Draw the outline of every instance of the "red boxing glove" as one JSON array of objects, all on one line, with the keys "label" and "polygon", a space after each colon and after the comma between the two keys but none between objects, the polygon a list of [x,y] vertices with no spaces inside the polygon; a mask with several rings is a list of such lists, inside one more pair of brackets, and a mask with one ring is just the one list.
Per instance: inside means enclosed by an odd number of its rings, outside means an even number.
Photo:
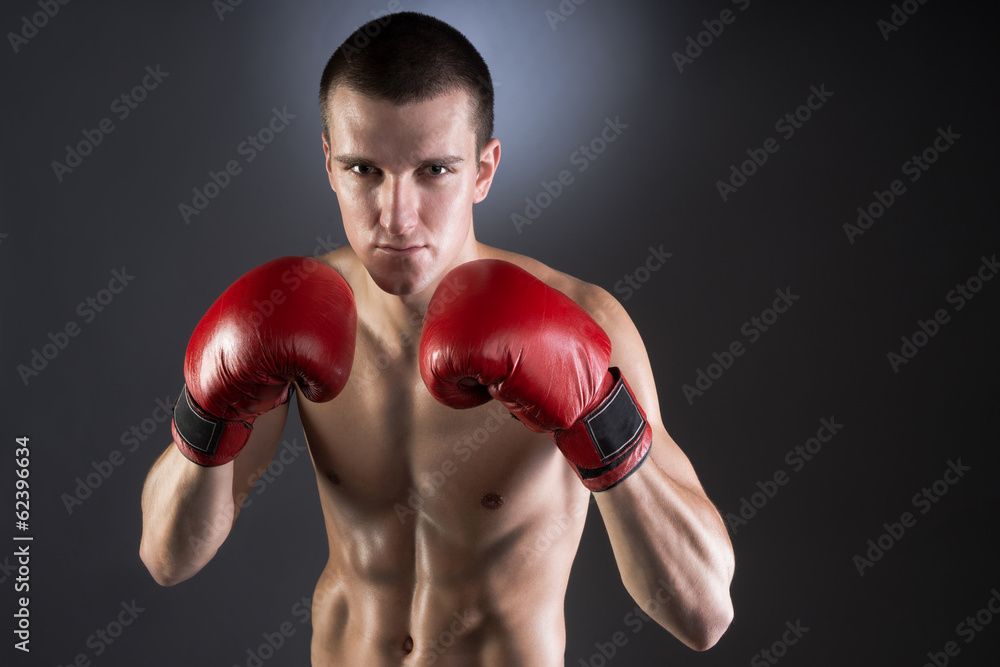
[{"label": "red boxing glove", "polygon": [[353,363],[357,318],[352,289],[335,269],[307,257],[284,257],[267,263],[243,275],[220,296],[201,319],[190,340],[185,359],[185,388],[175,406],[172,428],[175,444],[188,459],[203,466],[219,466],[235,458],[247,441],[256,417],[290,399],[291,382],[296,382],[306,398],[320,403],[335,398],[346,384]]},{"label": "red boxing glove", "polygon": [[443,279],[429,303],[421,334],[420,369],[424,383],[436,399],[453,408],[475,407],[494,397],[531,430],[552,435],[558,447],[572,464],[585,486],[592,491],[607,490],[620,482],[645,461],[653,438],[646,417],[617,367],[609,369],[611,346],[608,336],[594,320],[571,299],[515,265],[501,260],[478,260],[458,266]]}]

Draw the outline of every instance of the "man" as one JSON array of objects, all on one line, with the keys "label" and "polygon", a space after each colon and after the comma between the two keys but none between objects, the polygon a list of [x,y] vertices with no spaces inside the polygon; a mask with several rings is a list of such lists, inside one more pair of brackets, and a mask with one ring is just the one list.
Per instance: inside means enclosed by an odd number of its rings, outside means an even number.
[{"label": "man", "polygon": [[608,293],[527,258],[476,242],[472,206],[486,198],[500,159],[500,142],[492,136],[492,86],[486,65],[471,44],[449,25],[420,14],[401,12],[361,27],[334,53],[322,76],[320,98],[326,171],[340,205],[349,245],[317,258],[286,258],[265,264],[234,283],[201,320],[189,344],[185,365],[186,390],[175,411],[174,440],[150,471],[143,494],[142,558],[157,582],[169,586],[193,576],[214,556],[238,516],[240,504],[275,453],[293,391],[313,459],[331,554],[313,595],[313,665],[562,665],[565,647],[564,596],[592,492],[608,530],[622,580],[632,597],[657,622],[695,650],[711,648],[731,622],[732,549],[722,519],[701,488],[692,466],[661,424],[654,384],[644,345],[626,313]]}]

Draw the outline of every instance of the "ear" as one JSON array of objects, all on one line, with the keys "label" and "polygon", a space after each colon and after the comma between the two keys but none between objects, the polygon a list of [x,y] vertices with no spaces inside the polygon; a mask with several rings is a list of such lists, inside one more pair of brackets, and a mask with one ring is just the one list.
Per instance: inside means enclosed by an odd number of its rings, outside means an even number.
[{"label": "ear", "polygon": [[474,199],[472,203],[479,203],[485,199],[489,191],[500,160],[501,152],[501,146],[498,138],[492,138],[488,144],[483,148],[479,158],[479,170],[477,176]]},{"label": "ear", "polygon": [[322,131],[321,135],[325,159],[325,168],[328,175],[328,180],[331,188],[335,193],[336,191],[334,184],[332,165],[331,150],[326,133]]}]

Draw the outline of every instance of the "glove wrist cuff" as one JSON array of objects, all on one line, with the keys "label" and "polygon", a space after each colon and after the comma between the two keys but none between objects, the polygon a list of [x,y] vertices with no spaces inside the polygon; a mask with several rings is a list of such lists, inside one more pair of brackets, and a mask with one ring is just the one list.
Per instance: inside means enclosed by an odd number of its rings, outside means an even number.
[{"label": "glove wrist cuff", "polygon": [[252,428],[249,422],[217,419],[205,411],[196,403],[185,385],[175,405],[171,427],[175,444],[184,456],[195,463],[208,467],[221,465],[234,459],[249,438]]},{"label": "glove wrist cuff", "polygon": [[604,400],[586,415],[567,429],[555,432],[554,437],[557,445],[574,467],[583,484],[592,491],[604,491],[618,484],[643,464],[647,458],[652,438],[650,426],[630,387],[616,366],[608,370],[613,382],[612,389]]}]

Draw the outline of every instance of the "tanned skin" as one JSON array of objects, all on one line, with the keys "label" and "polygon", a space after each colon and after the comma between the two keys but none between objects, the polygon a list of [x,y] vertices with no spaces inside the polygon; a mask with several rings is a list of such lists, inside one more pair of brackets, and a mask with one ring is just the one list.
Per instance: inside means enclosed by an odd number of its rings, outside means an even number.
[{"label": "tanned skin", "polygon": [[[421,381],[418,360],[420,327],[434,289],[451,268],[475,259],[496,258],[512,262],[574,299],[606,330],[613,344],[611,363],[626,376],[654,431],[648,461],[616,488],[593,494],[609,534],[622,580],[631,595],[655,621],[696,651],[712,647],[730,624],[733,614],[729,591],[734,569],[733,551],[722,519],[705,494],[690,463],[662,425],[651,368],[643,342],[624,309],[606,292],[526,257],[478,243],[473,232],[473,205],[486,198],[501,157],[496,138],[477,152],[469,94],[458,89],[423,102],[398,106],[340,87],[333,91],[329,136],[322,136],[327,172],[341,209],[349,244],[318,258],[341,273],[354,291],[358,315],[356,355],[349,383],[335,400],[320,404],[296,398],[313,463],[328,535],[329,559],[313,595],[312,665],[462,665],[549,667],[563,664],[565,647],[564,599],[571,566],[577,552],[591,497],[549,437],[528,430],[495,401],[467,410],[452,410],[433,399]],[[258,418],[248,444],[235,461],[212,469],[196,466],[171,445],[153,466],[144,488],[141,556],[157,582],[168,586],[192,577],[213,557],[237,519],[240,503],[276,452],[289,406],[283,405]]]}]

